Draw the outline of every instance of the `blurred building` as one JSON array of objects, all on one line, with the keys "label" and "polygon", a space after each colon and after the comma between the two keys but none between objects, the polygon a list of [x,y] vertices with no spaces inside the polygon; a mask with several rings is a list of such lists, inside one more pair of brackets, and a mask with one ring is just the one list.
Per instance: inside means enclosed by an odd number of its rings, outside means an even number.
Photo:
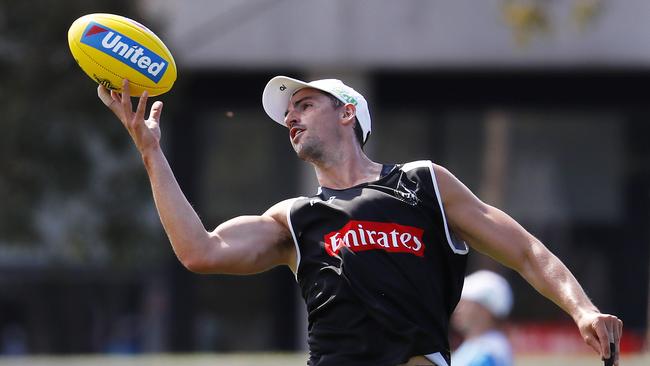
[{"label": "blurred building", "polygon": [[[206,0],[140,0],[143,21],[163,38],[176,58],[179,74],[177,84],[167,96],[163,126],[164,145],[183,189],[209,229],[235,215],[260,213],[281,199],[316,192],[312,168],[296,159],[284,130],[268,119],[261,107],[261,93],[268,79],[279,74],[308,79],[335,77],[344,80],[368,97],[374,130],[367,148],[370,158],[387,163],[429,158],[447,167],[483,199],[504,209],[550,247],[571,269],[601,310],[621,314],[627,330],[641,334],[647,327],[650,248],[650,144],[649,106],[643,91],[650,80],[650,49],[644,45],[650,30],[650,3],[644,0],[619,1],[579,0],[560,2],[525,0],[454,1],[232,0],[215,2]],[[193,276],[171,260],[146,277],[128,277],[129,293],[122,291],[120,307],[128,325],[130,311],[149,321],[139,335],[141,350],[204,350],[303,349],[306,324],[303,306],[290,272],[284,268],[251,277]],[[518,322],[568,323],[569,319],[514,274],[473,253],[471,265],[499,270],[512,282],[516,298],[513,318]],[[120,350],[120,329],[116,329],[114,349]]]}]

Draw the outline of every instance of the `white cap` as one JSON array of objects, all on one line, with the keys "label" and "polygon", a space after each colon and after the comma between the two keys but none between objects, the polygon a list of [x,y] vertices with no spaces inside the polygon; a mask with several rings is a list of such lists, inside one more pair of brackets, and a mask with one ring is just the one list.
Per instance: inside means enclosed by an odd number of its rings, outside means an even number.
[{"label": "white cap", "polygon": [[262,100],[263,107],[267,114],[275,121],[285,126],[284,120],[289,101],[293,94],[303,88],[312,88],[317,89],[332,95],[344,103],[356,105],[356,116],[363,132],[363,142],[366,142],[371,131],[371,120],[368,107],[367,102],[363,96],[352,88],[346,85],[341,81],[337,79],[323,79],[310,82],[306,82],[284,76],[276,76],[269,81],[266,86],[263,93]]},{"label": "white cap", "polygon": [[466,277],[463,289],[461,295],[461,299],[473,301],[480,304],[498,318],[503,318],[507,316],[511,310],[513,301],[511,288],[506,280],[501,276],[493,272],[485,270],[480,270]]}]

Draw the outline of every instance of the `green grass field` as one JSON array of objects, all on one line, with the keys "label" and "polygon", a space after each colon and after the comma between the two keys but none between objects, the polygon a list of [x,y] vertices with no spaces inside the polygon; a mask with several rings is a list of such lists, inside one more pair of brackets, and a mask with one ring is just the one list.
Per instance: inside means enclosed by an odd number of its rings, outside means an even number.
[{"label": "green grass field", "polygon": [[[0,357],[0,366],[149,366],[279,366],[306,365],[306,355],[301,353],[249,353],[247,354],[199,354],[177,355],[123,356],[73,356],[61,357],[47,356],[25,357]],[[597,357],[581,356],[517,356],[514,365],[521,366],[582,366],[603,365]],[[643,355],[626,356],[621,359],[621,366],[650,366],[650,354]]]}]

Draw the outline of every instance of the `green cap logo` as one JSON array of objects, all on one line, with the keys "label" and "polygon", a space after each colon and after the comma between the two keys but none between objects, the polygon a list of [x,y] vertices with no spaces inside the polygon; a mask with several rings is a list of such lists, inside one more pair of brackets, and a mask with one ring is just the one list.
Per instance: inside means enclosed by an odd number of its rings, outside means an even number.
[{"label": "green cap logo", "polygon": [[335,93],[341,98],[345,100],[345,102],[352,104],[356,106],[358,103],[356,99],[348,93],[346,89],[340,88],[336,88],[332,90]]}]

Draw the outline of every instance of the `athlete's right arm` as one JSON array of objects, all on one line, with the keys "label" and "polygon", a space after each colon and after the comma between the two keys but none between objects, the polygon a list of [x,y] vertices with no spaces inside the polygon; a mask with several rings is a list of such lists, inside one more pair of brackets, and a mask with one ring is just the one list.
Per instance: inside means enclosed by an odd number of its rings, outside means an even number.
[{"label": "athlete's right arm", "polygon": [[160,130],[159,125],[162,108],[162,102],[154,102],[149,119],[143,120],[147,97],[146,93],[140,98],[137,109],[133,113],[128,88],[128,83],[124,82],[122,95],[107,90],[101,86],[97,89],[99,97],[118,117],[128,131],[141,154],[149,177],[157,209],[164,228],[169,238],[175,253],[183,265],[193,272],[243,274],[260,272],[282,264],[287,265],[295,271],[296,254],[287,221],[286,213],[291,201],[287,200],[276,204],[260,216],[241,216],[223,223],[211,232],[206,231],[197,214],[182,192],[160,147]]},{"label": "athlete's right arm", "polygon": [[286,214],[290,200],[280,202],[259,216],[241,216],[224,222],[211,232],[206,231],[198,216],[183,194],[161,150],[157,149],[143,155],[147,172],[149,176],[156,206],[163,225],[177,257],[184,266],[193,272],[204,273],[248,274],[261,272],[282,264],[287,265],[295,271],[295,251],[290,232],[287,225]]}]

